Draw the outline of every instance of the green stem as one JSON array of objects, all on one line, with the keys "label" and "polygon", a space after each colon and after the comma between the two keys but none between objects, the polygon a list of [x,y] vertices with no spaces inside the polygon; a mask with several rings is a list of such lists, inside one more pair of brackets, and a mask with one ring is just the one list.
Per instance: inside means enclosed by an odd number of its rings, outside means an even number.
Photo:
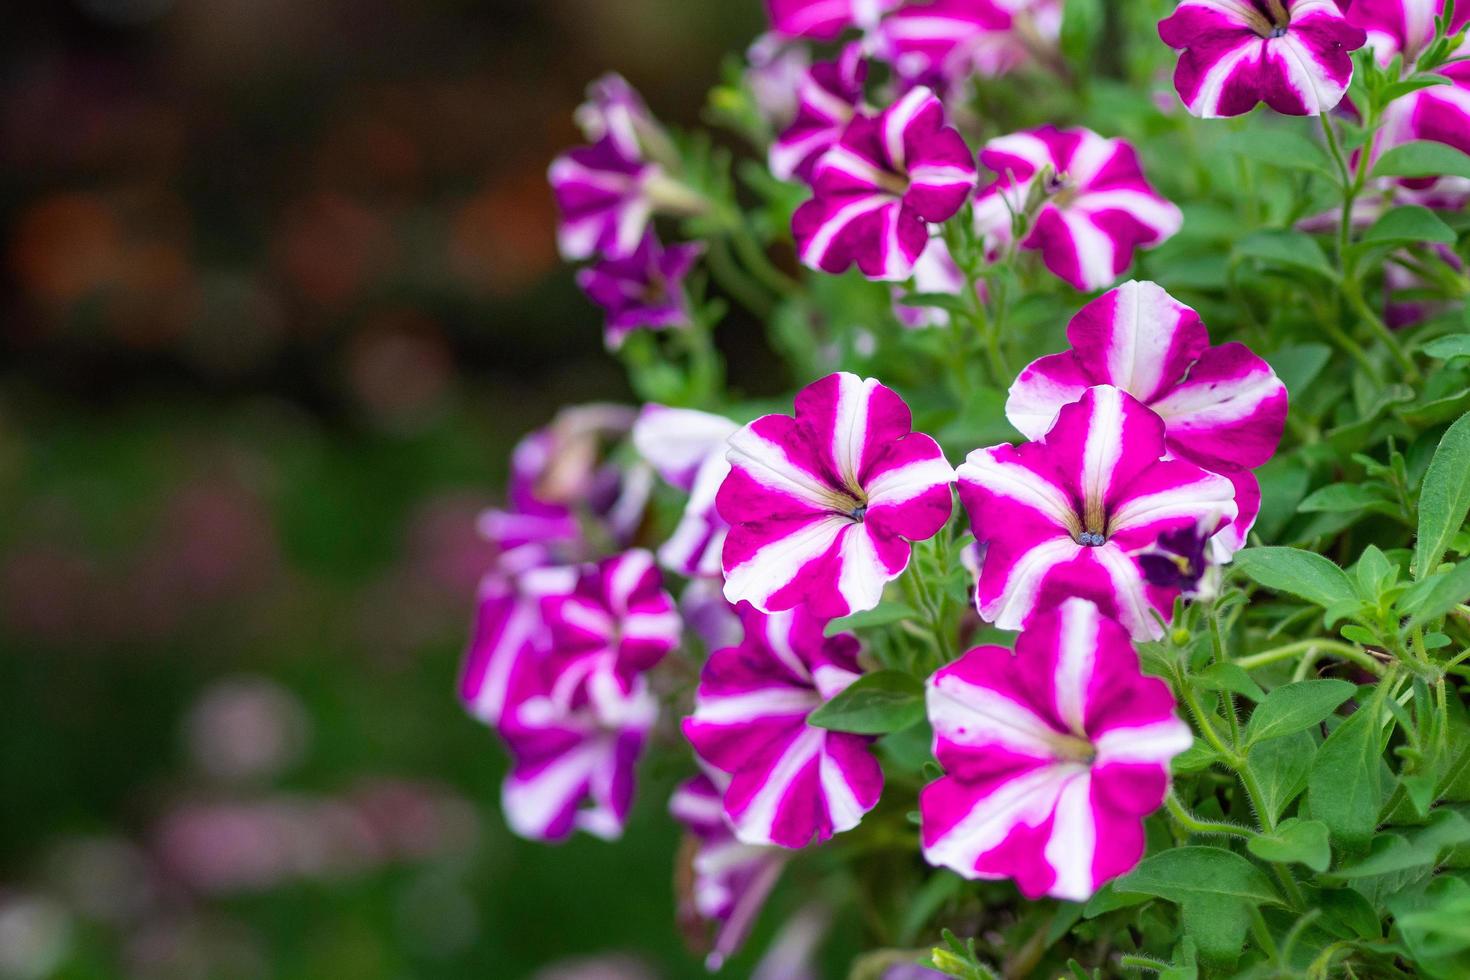
[{"label": "green stem", "polygon": [[1331,653],[1356,664],[1378,676],[1383,676],[1384,670],[1383,665],[1364,651],[1350,644],[1330,639],[1309,639],[1290,643],[1258,653],[1235,659],[1233,663],[1245,670],[1251,670],[1307,652]]},{"label": "green stem", "polygon": [[1203,835],[1229,836],[1249,839],[1259,835],[1255,832],[1241,825],[1220,821],[1207,820],[1194,815],[1184,807],[1172,790],[1166,798],[1165,803],[1171,817],[1182,827],[1191,833]]},{"label": "green stem", "polygon": [[772,311],[773,301],[758,282],[750,277],[736,262],[730,251],[728,242],[722,236],[710,239],[708,255],[708,265],[715,278],[723,289],[752,313],[762,320],[768,319]]},{"label": "green stem", "polygon": [[1233,769],[1242,761],[1233,747],[1226,745],[1212,723],[1209,715],[1203,708],[1193,687],[1181,670],[1177,674],[1177,685],[1201,733],[1206,740]]},{"label": "green stem", "polygon": [[797,294],[801,289],[800,283],[790,277],[772,263],[764,248],[759,244],[744,221],[738,221],[732,229],[731,237],[738,255],[755,278],[777,295],[785,297]]}]

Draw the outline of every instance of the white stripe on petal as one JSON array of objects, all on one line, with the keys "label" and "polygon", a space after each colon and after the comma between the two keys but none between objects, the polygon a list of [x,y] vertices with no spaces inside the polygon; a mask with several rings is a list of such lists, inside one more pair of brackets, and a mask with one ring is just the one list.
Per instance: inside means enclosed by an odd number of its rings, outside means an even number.
[{"label": "white stripe on petal", "polygon": [[853,525],[844,538],[841,550],[841,563],[837,585],[838,591],[846,601],[850,612],[864,611],[876,607],[881,600],[884,587],[892,577],[878,557],[870,535],[864,525]]},{"label": "white stripe on petal", "polygon": [[783,447],[758,435],[752,426],[745,426],[731,436],[728,443],[727,461],[733,467],[737,467],[762,486],[796,498],[817,509],[829,510],[832,500],[832,493],[819,477],[790,458]]},{"label": "white stripe on petal", "polygon": [[1069,779],[1057,799],[1050,838],[1044,849],[1045,859],[1057,875],[1048,893],[1054,897],[1072,901],[1084,901],[1095,891],[1092,866],[1097,844],[1097,829],[1094,821],[1090,797],[1090,775],[1084,771]]},{"label": "white stripe on petal", "polygon": [[733,822],[735,834],[742,842],[752,844],[771,844],[773,828],[782,801],[793,782],[820,749],[826,734],[822,729],[807,727],[794,738],[776,761],[767,775],[764,784]]},{"label": "white stripe on petal", "polygon": [[849,224],[883,207],[897,207],[896,201],[888,195],[875,194],[857,199],[826,217],[818,231],[807,243],[801,254],[802,261],[810,267],[820,267],[837,236],[841,234]]},{"label": "white stripe on petal", "polygon": [[812,690],[791,686],[780,686],[752,690],[733,695],[703,696],[699,698],[692,716],[697,723],[717,725],[749,725],[759,720],[792,717],[802,719],[821,703],[821,698]]},{"label": "white stripe on petal", "polygon": [[1193,736],[1189,726],[1177,718],[1171,716],[1165,720],[1142,726],[1114,728],[1102,731],[1093,739],[1097,755],[1095,766],[1110,763],[1166,763],[1175,756],[1192,746]]},{"label": "white stripe on petal", "polygon": [[1112,585],[1120,623],[1128,630],[1134,639],[1156,639],[1163,635],[1162,627],[1152,614],[1152,606],[1145,593],[1145,583],[1135,562],[1115,546],[1106,544],[1092,549],[1096,560],[1107,572]]},{"label": "white stripe on petal", "polygon": [[605,747],[600,740],[588,740],[547,765],[530,777],[508,776],[502,787],[502,807],[507,824],[518,835],[529,838],[543,837],[556,817],[580,791],[598,765],[604,761]]},{"label": "white stripe on petal", "polygon": [[1026,552],[1013,563],[999,596],[989,607],[980,609],[980,614],[1002,629],[1020,629],[1036,605],[1043,579],[1054,567],[1077,557],[1083,547],[1068,537],[1059,537],[1045,541]]},{"label": "white stripe on petal", "polygon": [[743,563],[726,573],[725,595],[732,603],[745,599],[760,608],[764,606],[770,597],[790,583],[802,571],[804,566],[827,551],[844,528],[852,526],[852,521],[842,514],[814,520],[797,532],[779,538],[760,548]]},{"label": "white stripe on petal", "polygon": [[856,826],[867,811],[856,798],[846,777],[835,758],[823,752],[819,760],[819,778],[834,833],[844,832]]},{"label": "white stripe on petal", "polygon": [[1078,737],[1086,737],[1087,690],[1096,666],[1096,650],[1099,637],[1099,610],[1089,601],[1073,598],[1063,603],[1059,611],[1059,647],[1054,679],[1055,687],[1055,706],[1059,716]]},{"label": "white stripe on petal", "polygon": [[881,472],[869,481],[865,489],[870,504],[896,504],[915,498],[935,487],[953,482],[956,473],[942,456],[909,463],[899,467]]},{"label": "white stripe on petal", "polygon": [[1053,810],[1058,797],[1074,767],[1046,766],[1004,783],[988,796],[977,801],[971,812],[952,826],[943,836],[924,847],[924,855],[931,864],[947,867],[968,878],[978,877],[974,866],[981,856],[999,846],[1017,825],[1039,826]]},{"label": "white stripe on petal", "polygon": [[926,708],[936,738],[962,745],[1003,747],[1016,753],[1044,759],[1053,757],[1059,733],[1029,707],[996,690],[971,683],[952,673],[939,673],[930,679],[926,696]]},{"label": "white stripe on petal", "polygon": [[1172,518],[1190,517],[1199,519],[1212,514],[1219,520],[1236,517],[1237,509],[1234,499],[1234,487],[1226,477],[1202,471],[1199,479],[1152,493],[1126,499],[1115,508],[1110,519],[1108,533],[1113,534]]},{"label": "white stripe on petal", "polygon": [[1097,289],[1111,284],[1117,277],[1115,269],[1116,243],[1110,235],[1095,224],[1087,214],[1070,210],[1059,210],[1059,214],[1068,231],[1076,256],[1079,272],[1087,290]]},{"label": "white stripe on petal", "polygon": [[1078,526],[1078,519],[1068,493],[1041,474],[1021,464],[997,459],[990,449],[979,449],[971,452],[964,463],[957,468],[957,478],[961,483],[969,482],[993,495],[1015,502],[1036,511],[1058,527],[1069,532]]}]

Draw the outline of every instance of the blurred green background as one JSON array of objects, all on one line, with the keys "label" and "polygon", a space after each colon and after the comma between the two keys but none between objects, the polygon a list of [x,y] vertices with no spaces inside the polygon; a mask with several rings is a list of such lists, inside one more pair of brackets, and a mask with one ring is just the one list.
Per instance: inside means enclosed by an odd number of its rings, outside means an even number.
[{"label": "blurred green background", "polygon": [[[0,398],[0,977],[693,977],[703,973],[677,937],[671,883],[677,832],[662,807],[678,772],[645,767],[638,811],[618,847],[583,838],[553,849],[516,841],[496,808],[503,755],[488,732],[462,714],[451,693],[475,584],[486,558],[471,519],[496,496],[513,440],[567,402],[628,397],[617,364],[603,353],[599,319],[556,258],[545,165],[577,136],[570,118],[585,83],[607,68],[623,71],[667,121],[693,123],[724,52],[740,50],[763,26],[759,5],[653,0],[59,0],[5,5],[0,14],[0,203],[5,247]],[[779,895],[762,932],[786,915]]]}]

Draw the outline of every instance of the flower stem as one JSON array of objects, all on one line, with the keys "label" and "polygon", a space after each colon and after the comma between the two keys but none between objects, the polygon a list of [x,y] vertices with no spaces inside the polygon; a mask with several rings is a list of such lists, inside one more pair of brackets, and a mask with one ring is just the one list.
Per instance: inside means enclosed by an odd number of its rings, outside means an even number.
[{"label": "flower stem", "polygon": [[1300,653],[1318,652],[1334,654],[1359,666],[1378,676],[1382,676],[1384,672],[1383,666],[1368,653],[1350,644],[1335,640],[1317,638],[1294,642],[1236,659],[1232,662],[1246,670],[1252,670],[1282,660],[1291,658]]},{"label": "flower stem", "polygon": [[1227,822],[1206,820],[1193,814],[1184,807],[1172,790],[1164,800],[1170,816],[1183,828],[1194,834],[1208,835],[1231,836],[1247,839],[1259,836],[1256,832],[1244,826]]}]

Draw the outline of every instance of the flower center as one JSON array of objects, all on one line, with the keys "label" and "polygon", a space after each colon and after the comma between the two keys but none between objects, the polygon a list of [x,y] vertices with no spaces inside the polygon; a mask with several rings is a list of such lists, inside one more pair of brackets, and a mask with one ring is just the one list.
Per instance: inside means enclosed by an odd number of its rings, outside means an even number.
[{"label": "flower center", "polygon": [[1095,547],[1103,545],[1106,540],[1105,536],[1101,533],[1083,530],[1076,537],[1077,543],[1084,546]]},{"label": "flower center", "polygon": [[874,178],[875,182],[884,190],[901,199],[907,192],[911,183],[909,178],[905,175],[883,170],[875,171]]},{"label": "flower center", "polygon": [[1265,11],[1260,10],[1260,3],[1253,4],[1246,16],[1253,30],[1263,38],[1272,39],[1284,37],[1288,32],[1291,20],[1286,0],[1264,0]]},{"label": "flower center", "polygon": [[1068,174],[1063,172],[1051,175],[1047,179],[1045,186],[1046,195],[1057,207],[1066,207],[1076,196],[1078,189],[1075,183]]},{"label": "flower center", "polygon": [[1096,748],[1090,740],[1081,736],[1057,733],[1050,740],[1052,749],[1058,758],[1066,761],[1089,766],[1095,761],[1097,754]]},{"label": "flower center", "polygon": [[852,518],[855,522],[862,522],[867,511],[867,507],[866,503],[860,503],[849,512],[848,516]]}]

